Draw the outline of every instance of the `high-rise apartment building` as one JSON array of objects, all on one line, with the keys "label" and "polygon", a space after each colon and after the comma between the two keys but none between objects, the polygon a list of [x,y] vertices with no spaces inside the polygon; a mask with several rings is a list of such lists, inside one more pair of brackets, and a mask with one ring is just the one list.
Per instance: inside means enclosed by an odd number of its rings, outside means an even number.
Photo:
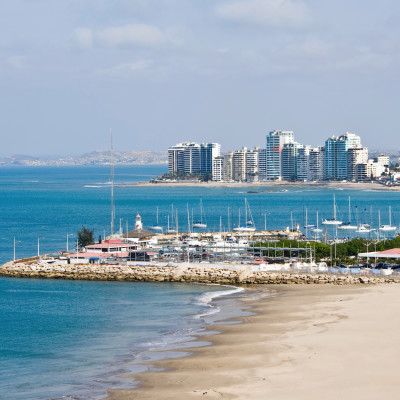
[{"label": "high-rise apartment building", "polygon": [[311,146],[307,145],[298,149],[297,160],[297,179],[303,181],[309,181],[311,176],[310,171],[310,156]]},{"label": "high-rise apartment building", "polygon": [[293,143],[294,139],[294,135],[293,131],[280,131],[276,130],[269,133],[266,138],[266,179],[269,180],[282,179],[282,170],[281,155],[282,149],[284,144]]},{"label": "high-rise apartment building", "polygon": [[246,180],[252,182],[257,182],[259,179],[259,148],[255,147],[257,148],[250,150],[247,151],[246,158]]},{"label": "high-rise apartment building", "polygon": [[357,180],[356,171],[356,167],[358,164],[362,164],[367,163],[368,159],[368,148],[349,148],[347,152],[347,179],[351,181],[352,180]]},{"label": "high-rise apartment building", "polygon": [[246,159],[248,150],[245,146],[241,149],[233,152],[232,165],[232,179],[235,181],[239,182],[243,182],[247,180],[246,165]]},{"label": "high-rise apartment building", "polygon": [[321,181],[326,179],[325,164],[326,166],[325,157],[325,147],[321,146],[319,147],[311,149],[309,155],[309,181]]},{"label": "high-rise apartment building", "polygon": [[233,179],[233,152],[229,152],[228,154],[224,156],[223,167],[223,180],[227,182],[231,182]]},{"label": "high-rise apartment building", "polygon": [[281,156],[281,171],[282,171],[281,175],[282,179],[287,180],[297,180],[297,167],[298,153],[299,149],[304,147],[299,143],[293,142],[284,144],[282,149]]},{"label": "high-rise apartment building", "polygon": [[258,168],[259,180],[262,181],[266,180],[267,173],[267,169],[266,158],[267,152],[266,148],[263,148],[259,150]]},{"label": "high-rise apartment building", "polygon": [[213,159],[212,174],[212,180],[216,182],[224,181],[223,180],[224,158],[224,156],[218,156]]},{"label": "high-rise apartment building", "polygon": [[208,143],[200,144],[193,142],[183,142],[185,143],[180,143],[168,149],[168,172],[171,174],[178,172],[193,174],[197,173],[203,175],[209,174],[212,175],[213,161],[214,158],[220,155],[221,146],[217,143]]},{"label": "high-rise apartment building", "polygon": [[342,179],[347,179],[347,153],[349,148],[361,148],[361,141],[359,136],[348,132],[340,137],[332,137],[326,140],[325,145],[326,169],[326,175],[327,179],[331,180]]},{"label": "high-rise apartment building", "polygon": [[216,157],[220,156],[221,146],[219,143],[203,143],[205,144],[200,144],[201,162],[201,166],[200,170],[202,175],[208,174],[212,174],[213,172],[213,159]]}]

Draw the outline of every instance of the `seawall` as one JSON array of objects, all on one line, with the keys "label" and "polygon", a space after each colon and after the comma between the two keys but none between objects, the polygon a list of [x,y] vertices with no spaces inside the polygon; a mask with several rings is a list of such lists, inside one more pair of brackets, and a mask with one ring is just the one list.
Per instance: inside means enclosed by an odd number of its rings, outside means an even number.
[{"label": "seawall", "polygon": [[234,284],[332,284],[341,285],[395,283],[400,283],[400,276],[371,276],[365,275],[361,276],[345,274],[311,273],[278,272],[264,271],[253,271],[246,269],[232,269],[221,266],[215,267],[203,267],[198,264],[189,267],[171,266],[145,266],[135,265],[131,266],[111,265],[64,265],[41,263],[18,263],[10,262],[0,266],[0,277],[58,279],[102,281],[134,281],[157,282],[194,282],[199,283]]}]

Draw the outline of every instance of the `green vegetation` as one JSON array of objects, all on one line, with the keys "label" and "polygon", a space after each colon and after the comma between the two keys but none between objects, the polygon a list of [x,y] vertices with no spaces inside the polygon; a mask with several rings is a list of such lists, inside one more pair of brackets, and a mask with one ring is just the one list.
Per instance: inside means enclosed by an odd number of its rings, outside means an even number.
[{"label": "green vegetation", "polygon": [[78,243],[79,247],[84,247],[88,245],[94,244],[94,230],[87,229],[86,227],[82,226],[82,228],[81,229],[77,231]]},{"label": "green vegetation", "polygon": [[186,173],[178,171],[178,172],[164,174],[158,177],[157,180],[179,180],[183,181],[188,180],[195,180],[207,182],[212,180],[212,174],[210,173],[203,174],[197,173]]},{"label": "green vegetation", "polygon": [[[315,257],[317,262],[322,261],[330,262],[332,257],[334,265],[342,264],[353,264],[358,254],[358,253],[387,250],[394,248],[400,248],[400,235],[393,239],[380,241],[356,238],[343,243],[331,244],[327,244],[319,242],[311,241],[283,240],[274,243],[262,242],[258,242],[252,245],[252,247],[263,247],[290,248],[291,250],[280,251],[268,250],[271,257],[280,257],[295,257],[298,255],[305,257],[307,248],[308,255],[311,247],[313,254],[315,248]],[[263,251],[263,256],[268,256],[268,251]]]}]

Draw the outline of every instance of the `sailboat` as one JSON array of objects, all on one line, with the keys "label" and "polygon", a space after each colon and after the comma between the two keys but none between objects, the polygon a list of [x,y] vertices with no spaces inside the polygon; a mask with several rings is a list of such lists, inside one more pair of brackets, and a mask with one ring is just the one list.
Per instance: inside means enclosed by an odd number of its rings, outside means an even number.
[{"label": "sailboat", "polygon": [[156,225],[150,227],[151,230],[160,231],[164,230],[163,229],[160,225],[159,227],[159,210],[157,205],[156,218]]},{"label": "sailboat", "polygon": [[[357,227],[356,233],[362,233],[360,234],[369,233],[375,230],[371,228],[370,224],[366,223],[361,223],[359,224],[358,225],[358,229]],[[357,220],[358,222],[358,210],[356,207],[356,212]],[[366,210],[365,208],[364,213]]]},{"label": "sailboat", "polygon": [[[171,216],[167,215],[167,229],[166,233],[176,233],[176,230],[172,228],[170,228],[170,217]],[[174,221],[174,212],[173,203],[171,206],[172,225],[173,227]]]},{"label": "sailboat", "polygon": [[335,195],[333,195],[333,208],[334,214],[333,218],[328,218],[323,220],[322,223],[322,224],[327,225],[341,225],[342,223],[342,221],[336,219],[336,208]]},{"label": "sailboat", "polygon": [[317,233],[323,232],[321,231],[323,230],[319,228],[319,222],[318,209],[316,212],[316,228],[312,229],[312,232]]},{"label": "sailboat", "polygon": [[389,225],[383,225],[379,227],[379,230],[382,231],[387,232],[394,231],[396,230],[396,226],[392,226],[391,223],[391,206],[389,206]]},{"label": "sailboat", "polygon": [[349,201],[348,210],[349,218],[348,222],[344,223],[343,223],[339,226],[338,227],[339,230],[357,230],[357,225],[352,225],[351,222],[351,204],[350,195],[349,197]]},{"label": "sailboat", "polygon": [[200,221],[193,223],[193,228],[200,228],[202,229],[207,228],[207,224],[204,222],[203,221],[203,212],[204,214],[202,203],[202,199],[200,199]]},{"label": "sailboat", "polygon": [[233,229],[233,231],[240,232],[253,232],[256,230],[254,222],[249,205],[246,198],[245,199],[245,217],[246,225],[242,226],[240,224],[240,207],[239,210],[239,222],[237,227]]}]

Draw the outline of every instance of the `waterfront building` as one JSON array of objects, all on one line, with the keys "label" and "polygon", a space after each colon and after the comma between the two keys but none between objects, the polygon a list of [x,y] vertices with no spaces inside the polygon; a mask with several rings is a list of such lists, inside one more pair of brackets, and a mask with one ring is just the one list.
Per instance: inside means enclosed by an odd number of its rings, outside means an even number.
[{"label": "waterfront building", "polygon": [[361,141],[359,136],[348,132],[345,134],[339,137],[334,136],[326,140],[325,145],[326,171],[326,176],[328,180],[336,180],[347,179],[347,167],[348,163],[347,158],[347,153],[349,148],[361,148]]},{"label": "waterfront building", "polygon": [[311,146],[307,145],[298,149],[297,160],[297,179],[303,181],[307,181],[311,180],[310,167],[310,156]]},{"label": "waterfront building", "polygon": [[185,148],[187,145],[187,143],[180,143],[175,146],[170,147],[168,150],[168,172],[169,174],[173,174],[177,172],[183,172],[184,168],[184,152]]},{"label": "waterfront building", "polygon": [[297,180],[297,165],[298,153],[299,149],[305,147],[299,143],[295,142],[289,143],[284,143],[281,154],[281,175],[282,179],[287,180]]},{"label": "waterfront building", "polygon": [[368,159],[368,148],[349,148],[347,154],[347,179],[351,181],[353,180],[357,180],[356,173],[356,165],[360,164],[364,164],[367,163]]},{"label": "waterfront building", "polygon": [[208,175],[206,174],[212,175],[213,171],[213,162],[214,158],[220,156],[221,149],[221,145],[218,143],[204,143],[200,145],[200,155],[201,159],[200,164],[200,171],[202,175]]},{"label": "waterfront building", "polygon": [[223,181],[230,182],[233,180],[233,152],[229,152],[228,154],[224,156],[223,167]]},{"label": "waterfront building", "polygon": [[224,161],[225,157],[223,156],[218,156],[213,159],[212,176],[212,180],[216,182],[218,182],[223,181]]},{"label": "waterfront building", "polygon": [[184,150],[184,168],[183,172],[189,174],[201,173],[201,149],[199,144],[192,142],[187,145]]},{"label": "waterfront building", "polygon": [[266,148],[262,148],[259,150],[258,161],[258,168],[259,180],[262,181],[266,180],[267,173],[266,158],[267,151]]},{"label": "waterfront building", "polygon": [[168,149],[168,172],[171,174],[181,172],[191,174],[212,175],[213,161],[214,158],[220,156],[221,145],[217,143],[206,143],[200,144],[193,142],[183,142],[185,143],[180,143]]},{"label": "waterfront building", "polygon": [[326,165],[325,160],[325,147],[321,146],[319,147],[311,149],[309,155],[309,181],[321,181],[326,178],[325,165]]},{"label": "waterfront building", "polygon": [[281,154],[284,144],[293,143],[294,141],[294,131],[280,131],[276,130],[269,133],[266,138],[266,179],[269,180],[282,179],[282,171]]},{"label": "waterfront building", "polygon": [[255,148],[247,151],[246,158],[246,175],[247,181],[253,182],[257,182],[259,179],[259,148],[257,147]]},{"label": "waterfront building", "polygon": [[243,182],[247,180],[246,165],[246,159],[248,150],[245,146],[241,149],[233,152],[232,163],[232,179],[237,182]]}]

